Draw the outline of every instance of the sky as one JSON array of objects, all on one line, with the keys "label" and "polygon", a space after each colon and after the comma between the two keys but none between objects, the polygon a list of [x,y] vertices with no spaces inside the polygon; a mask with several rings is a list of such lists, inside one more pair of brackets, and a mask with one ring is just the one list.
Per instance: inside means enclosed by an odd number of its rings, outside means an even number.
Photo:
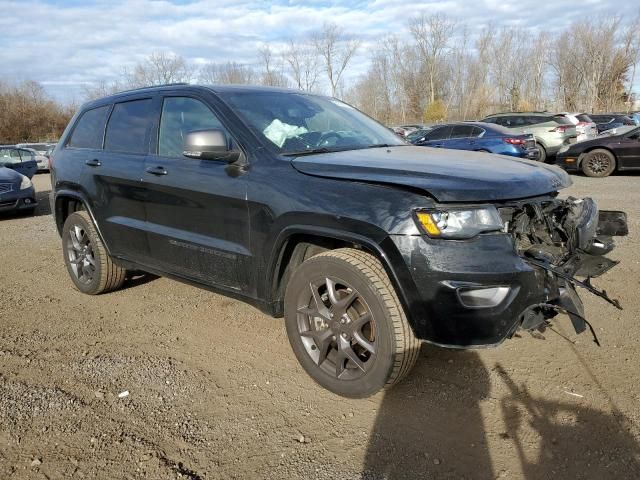
[{"label": "sky", "polygon": [[244,64],[256,64],[256,51],[267,42],[277,50],[290,38],[301,38],[320,28],[325,21],[335,22],[363,43],[348,72],[353,78],[366,70],[368,55],[383,35],[406,30],[407,18],[421,12],[430,13],[443,12],[475,32],[488,25],[515,26],[554,33],[588,16],[598,17],[617,14],[635,15],[639,9],[619,0],[468,0],[423,1],[395,0],[348,1],[318,0],[278,0],[268,1],[246,0],[0,0],[0,61],[3,66],[2,78],[9,81],[34,80],[42,84],[50,95],[62,102],[81,102],[85,86],[117,79],[125,68],[130,68],[156,50],[179,54],[193,64],[233,61]]}]

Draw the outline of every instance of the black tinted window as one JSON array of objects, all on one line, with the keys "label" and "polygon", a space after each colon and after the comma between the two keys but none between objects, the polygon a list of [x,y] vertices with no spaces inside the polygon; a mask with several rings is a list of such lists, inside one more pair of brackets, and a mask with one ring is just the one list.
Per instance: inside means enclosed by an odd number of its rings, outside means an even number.
[{"label": "black tinted window", "polygon": [[576,114],[576,119],[580,122],[592,123],[592,120],[588,115],[584,114],[578,114],[577,116]]},{"label": "black tinted window", "polygon": [[599,123],[609,123],[613,118],[612,116],[596,115],[592,115],[591,118],[594,122]]},{"label": "black tinted window", "polygon": [[184,97],[169,97],[164,99],[160,126],[158,148],[158,154],[162,156],[170,156],[175,157],[182,156],[184,139],[185,135],[192,131],[206,129],[223,129],[222,124],[206,105],[200,101],[195,99]]},{"label": "black tinted window", "polygon": [[451,134],[451,138],[467,138],[473,136],[473,126],[469,125],[454,125]]},{"label": "black tinted window", "polygon": [[98,149],[102,148],[102,142],[107,114],[110,106],[105,106],[89,110],[83,113],[78,121],[69,141],[68,146],[76,148],[85,148]]},{"label": "black tinted window", "polygon": [[105,139],[105,150],[139,154],[147,153],[146,134],[152,119],[152,99],[145,99],[115,104],[113,111],[108,123]]},{"label": "black tinted window", "polygon": [[480,137],[484,132],[484,130],[482,128],[474,126],[473,129],[471,137]]},{"label": "black tinted window", "polygon": [[437,140],[448,139],[451,128],[450,126],[445,126],[441,127],[438,127],[429,132],[426,137],[429,141],[433,140]]}]

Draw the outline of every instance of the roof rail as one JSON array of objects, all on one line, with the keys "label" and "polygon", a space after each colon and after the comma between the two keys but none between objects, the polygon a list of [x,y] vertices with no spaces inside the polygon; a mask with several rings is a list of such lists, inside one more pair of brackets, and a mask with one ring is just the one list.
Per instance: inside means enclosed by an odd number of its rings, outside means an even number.
[{"label": "roof rail", "polygon": [[508,111],[496,112],[485,116],[485,118],[491,116],[495,115],[514,114],[532,114],[530,113],[539,114],[549,114],[553,113],[547,110],[543,110],[545,111]]},{"label": "roof rail", "polygon": [[189,85],[189,83],[187,82],[173,82],[175,83],[171,83],[156,85],[151,85],[129,89],[117,92],[112,95],[116,95],[124,93],[126,93],[142,90],[154,88],[164,87]]}]

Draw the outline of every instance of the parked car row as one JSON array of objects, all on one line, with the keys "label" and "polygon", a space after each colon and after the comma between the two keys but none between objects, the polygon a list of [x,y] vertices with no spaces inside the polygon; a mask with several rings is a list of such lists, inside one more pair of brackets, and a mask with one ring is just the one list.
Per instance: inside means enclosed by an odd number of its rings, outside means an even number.
[{"label": "parked car row", "polygon": [[546,162],[560,151],[565,151],[573,144],[593,140],[603,133],[608,132],[616,133],[615,128],[640,125],[640,112],[627,115],[623,114],[607,114],[589,115],[578,112],[551,113],[547,112],[504,112],[487,116],[480,122],[467,121],[427,126],[417,124],[405,125],[392,128],[396,133],[415,145],[455,149],[481,151],[513,156]]}]

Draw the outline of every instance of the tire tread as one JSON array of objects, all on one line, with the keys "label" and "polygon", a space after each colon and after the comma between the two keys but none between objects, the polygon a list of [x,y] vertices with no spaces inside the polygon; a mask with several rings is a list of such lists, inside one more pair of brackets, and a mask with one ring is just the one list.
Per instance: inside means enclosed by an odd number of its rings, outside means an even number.
[{"label": "tire tread", "polygon": [[380,261],[374,256],[361,250],[350,248],[342,248],[326,251],[311,258],[310,261],[324,257],[328,257],[342,260],[365,275],[382,299],[388,311],[394,334],[394,363],[392,371],[386,382],[386,388],[394,385],[404,378],[411,370],[419,356],[421,342],[415,335],[389,277]]}]

